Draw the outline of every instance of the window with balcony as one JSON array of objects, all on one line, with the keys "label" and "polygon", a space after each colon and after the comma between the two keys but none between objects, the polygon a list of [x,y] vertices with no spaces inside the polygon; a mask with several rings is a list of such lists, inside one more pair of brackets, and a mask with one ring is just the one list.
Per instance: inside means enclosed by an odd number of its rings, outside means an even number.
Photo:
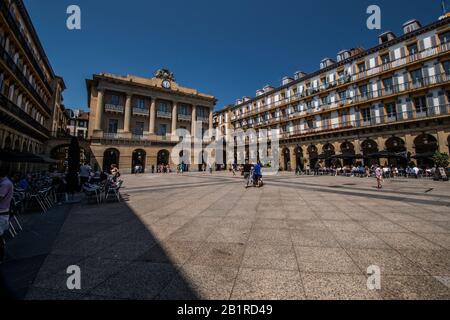
[{"label": "window with balcony", "polygon": [[179,107],[179,114],[182,115],[186,116],[190,116],[190,109],[188,105],[182,104]]},{"label": "window with balcony", "polygon": [[361,110],[361,117],[363,121],[364,124],[369,124],[371,121],[371,112],[370,108],[366,108]]},{"label": "window with balcony", "polygon": [[441,44],[445,44],[450,42],[450,31],[447,31],[447,32],[440,34],[439,37]]},{"label": "window with balcony", "polygon": [[112,134],[116,134],[118,131],[118,120],[116,119],[109,119],[108,126],[108,133]]},{"label": "window with balcony", "polygon": [[422,97],[418,97],[414,98],[414,103],[416,114],[416,115],[423,116],[421,115],[426,115],[427,111],[426,98],[425,96],[420,96]]},{"label": "window with balcony", "polygon": [[414,44],[411,44],[407,46],[407,50],[409,55],[410,56],[414,55],[418,53],[418,48],[417,43],[412,43]]},{"label": "window with balcony", "polygon": [[349,120],[350,120],[349,116],[349,112],[350,111],[346,110],[341,113],[341,125],[346,126],[350,125],[349,124]]},{"label": "window with balcony", "polygon": [[159,102],[158,107],[158,111],[162,112],[167,113],[170,111],[169,108],[169,106],[167,102]]},{"label": "window with balcony", "polygon": [[368,89],[368,85],[366,84],[364,85],[359,86],[359,90],[360,96],[362,99],[366,99],[367,97]]},{"label": "window with balcony", "polygon": [[133,134],[137,136],[142,136],[144,132],[144,122],[136,122],[135,127],[133,131]]},{"label": "window with balcony", "polygon": [[117,95],[113,94],[112,96],[111,94],[111,104],[117,106],[120,104],[120,97]]},{"label": "window with balcony", "polygon": [[422,83],[423,77],[422,73],[422,69],[418,69],[411,71],[411,78],[413,85],[418,86],[420,86]]},{"label": "window with balcony", "polygon": [[313,119],[307,119],[305,125],[306,125],[306,129],[312,130],[313,128],[314,130],[314,123]]},{"label": "window with balcony", "polygon": [[384,90],[387,95],[393,91],[393,79],[391,76],[390,78],[386,78],[382,80]]},{"label": "window with balcony", "polygon": [[384,66],[384,64],[388,64],[390,61],[390,57],[389,53],[385,54],[384,54],[380,56],[381,62]]},{"label": "window with balcony", "polygon": [[324,130],[327,130],[331,128],[331,116],[329,115],[326,115],[322,116],[322,126]]},{"label": "window with balcony", "polygon": [[389,121],[390,120],[396,120],[397,113],[396,112],[396,107],[395,103],[387,103],[385,106],[386,115]]},{"label": "window with balcony", "polygon": [[329,104],[330,102],[330,98],[327,94],[325,97],[324,95],[321,99],[322,105],[325,106]]},{"label": "window with balcony", "polygon": [[340,91],[338,94],[339,98],[341,102],[345,102],[345,101],[347,98],[347,94],[346,90],[342,90],[344,91]]},{"label": "window with balcony", "polygon": [[165,124],[159,124],[158,130],[158,134],[159,136],[163,136],[163,137],[167,135],[167,125]]},{"label": "window with balcony", "polygon": [[141,109],[145,109],[145,100],[140,98],[138,100],[137,98],[136,104],[136,108]]},{"label": "window with balcony", "polygon": [[366,71],[366,66],[365,62],[361,62],[363,63],[359,63],[357,66],[358,68],[358,72],[361,73]]},{"label": "window with balcony", "polygon": [[445,75],[450,76],[450,60],[446,60],[448,61],[444,61],[442,64]]}]

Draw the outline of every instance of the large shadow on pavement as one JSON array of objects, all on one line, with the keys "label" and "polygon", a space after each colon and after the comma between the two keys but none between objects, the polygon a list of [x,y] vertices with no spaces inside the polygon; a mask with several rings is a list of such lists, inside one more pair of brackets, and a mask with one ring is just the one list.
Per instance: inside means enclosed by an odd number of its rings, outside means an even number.
[{"label": "large shadow on pavement", "polygon": [[[10,296],[16,299],[46,300],[75,299],[181,299],[196,300],[200,298],[189,282],[177,268],[187,260],[190,248],[175,244],[168,245],[164,240],[171,230],[167,226],[155,224],[158,220],[168,215],[162,209],[155,213],[156,206],[149,206],[148,213],[143,209],[137,214],[126,201],[127,195],[124,195],[125,201],[119,203],[87,204],[85,199],[81,204],[73,205],[70,209],[66,206],[56,207],[43,215],[35,214],[26,224],[23,232],[7,243],[7,259],[0,271],[4,275]],[[81,273],[81,290],[69,290],[67,284],[68,278],[72,275],[67,273],[68,266],[79,266]]]}]

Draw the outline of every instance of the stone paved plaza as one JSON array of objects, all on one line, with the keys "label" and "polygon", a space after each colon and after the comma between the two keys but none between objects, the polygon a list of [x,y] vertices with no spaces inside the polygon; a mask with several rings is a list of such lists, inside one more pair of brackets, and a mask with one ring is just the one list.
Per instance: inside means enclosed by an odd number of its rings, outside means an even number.
[{"label": "stone paved plaza", "polygon": [[[292,173],[265,178],[266,184],[263,189],[245,188],[241,177],[233,177],[228,173],[192,173],[183,175],[156,175],[124,176],[123,202],[98,205],[79,204],[72,207],[25,298],[32,299],[450,299],[450,183],[400,179],[386,181],[383,191],[376,191],[374,179],[341,177],[295,177]],[[77,292],[66,290],[66,267],[79,264],[82,274],[82,289]],[[381,290],[371,292],[367,287],[367,267],[377,264],[381,269]]]}]

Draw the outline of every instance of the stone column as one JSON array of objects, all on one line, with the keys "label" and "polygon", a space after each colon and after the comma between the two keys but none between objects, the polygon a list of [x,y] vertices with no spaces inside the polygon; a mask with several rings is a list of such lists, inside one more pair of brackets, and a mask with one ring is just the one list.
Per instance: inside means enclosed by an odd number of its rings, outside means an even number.
[{"label": "stone column", "polygon": [[209,117],[209,131],[212,132],[213,128],[213,107],[210,108]]},{"label": "stone column", "polygon": [[175,101],[173,102],[172,111],[172,123],[171,134],[174,135],[176,131],[177,127],[177,102]]},{"label": "stone column", "polygon": [[130,131],[131,125],[131,116],[132,112],[131,105],[131,98],[132,98],[131,94],[127,94],[126,99],[125,107],[124,122],[124,132],[127,133],[132,132]]},{"label": "stone column", "polygon": [[442,130],[437,131],[437,137],[439,148],[439,152],[444,153],[448,153],[449,151],[449,149],[447,143],[446,133],[441,129]]},{"label": "stone column", "polygon": [[99,90],[97,96],[97,102],[96,115],[94,131],[95,130],[101,131],[102,129],[103,108],[104,92],[104,90]]},{"label": "stone column", "polygon": [[192,107],[192,115],[191,132],[191,136],[193,137],[195,136],[196,126],[196,118],[197,120],[196,111],[196,107],[194,104]]},{"label": "stone column", "polygon": [[155,134],[155,128],[156,110],[156,99],[152,99],[150,109],[150,115],[149,132],[151,134]]}]

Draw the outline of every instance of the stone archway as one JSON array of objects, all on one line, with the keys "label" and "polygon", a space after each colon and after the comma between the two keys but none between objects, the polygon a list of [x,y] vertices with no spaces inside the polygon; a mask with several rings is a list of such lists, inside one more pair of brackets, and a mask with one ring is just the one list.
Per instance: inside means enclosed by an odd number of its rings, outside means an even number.
[{"label": "stone archway", "polygon": [[162,149],[164,150],[160,150],[157,154],[157,164],[158,166],[163,165],[168,165],[169,163],[169,158],[170,154],[168,150]]},{"label": "stone archway", "polygon": [[325,162],[325,166],[327,167],[331,167],[332,163],[332,158],[335,154],[335,147],[330,143],[326,143],[323,147],[323,154]]},{"label": "stone archway", "polygon": [[146,151],[142,149],[137,149],[133,151],[132,158],[132,166],[131,171],[132,173],[136,173],[136,166],[139,166],[140,168],[140,173],[144,173],[145,172],[146,158]]},{"label": "stone archway", "polygon": [[297,171],[299,168],[302,172],[304,169],[305,163],[304,165],[303,149],[299,146],[297,146],[294,151],[295,156],[296,160],[296,167]]},{"label": "stone archway", "polygon": [[401,167],[405,168],[408,164],[406,152],[407,151],[405,142],[403,139],[394,136],[388,139],[385,143],[386,151],[391,154],[388,157],[388,165],[397,167]]},{"label": "stone archway", "polygon": [[290,151],[286,146],[282,151],[283,163],[283,167],[284,171],[289,171],[290,169],[291,160],[290,157]]},{"label": "stone archway", "polygon": [[375,154],[379,152],[378,143],[371,139],[367,139],[361,144],[361,148],[362,150],[364,163],[366,166],[379,165],[379,158],[377,157],[371,157],[372,154]]},{"label": "stone archway", "polygon": [[349,166],[354,165],[355,159],[355,148],[353,143],[346,141],[340,145],[340,150],[342,155],[343,163],[344,166]]},{"label": "stone archway", "polygon": [[415,155],[413,156],[417,161],[418,166],[424,168],[430,168],[434,166],[434,162],[432,158],[435,152],[438,151],[438,143],[437,139],[433,136],[425,133],[418,136],[414,141]]},{"label": "stone archway", "polygon": [[315,166],[318,161],[318,148],[314,145],[310,145],[307,150],[308,152],[310,167],[311,170],[314,169]]}]

